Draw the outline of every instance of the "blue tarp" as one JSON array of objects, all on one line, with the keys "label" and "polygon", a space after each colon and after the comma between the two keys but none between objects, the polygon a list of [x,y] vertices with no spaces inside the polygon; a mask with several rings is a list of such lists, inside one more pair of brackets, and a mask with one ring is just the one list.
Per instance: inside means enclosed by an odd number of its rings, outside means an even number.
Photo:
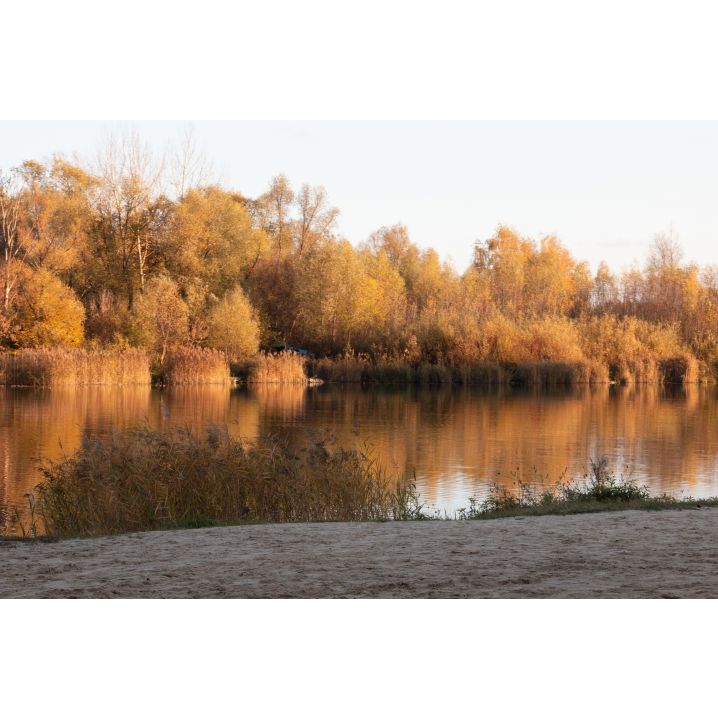
[{"label": "blue tarp", "polygon": [[306,350],[301,349],[285,345],[281,345],[283,346],[276,347],[274,351],[292,351],[300,354],[306,356],[313,358],[317,358],[315,354]]}]

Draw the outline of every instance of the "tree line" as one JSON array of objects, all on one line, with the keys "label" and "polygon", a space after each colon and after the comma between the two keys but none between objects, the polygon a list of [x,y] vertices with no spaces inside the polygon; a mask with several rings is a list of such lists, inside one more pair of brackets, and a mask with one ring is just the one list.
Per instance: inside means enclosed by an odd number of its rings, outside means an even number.
[{"label": "tree line", "polygon": [[339,212],[323,187],[305,184],[296,189],[285,175],[275,177],[261,196],[253,198],[226,187],[187,129],[173,146],[158,154],[132,130],[106,136],[94,158],[55,156],[41,161],[29,160],[0,177],[0,345],[5,351],[34,346],[147,347],[160,363],[173,345],[222,348],[233,361],[287,343],[328,357],[354,350],[372,358],[417,365],[422,362],[455,365],[491,361],[502,364],[586,358],[611,365],[689,351],[706,374],[718,367],[718,267],[687,262],[675,232],[655,234],[646,259],[614,274],[604,262],[593,275],[587,263],[575,259],[555,234],[532,240],[508,225],[499,225],[491,239],[475,242],[472,266],[461,274],[434,250],[417,247],[404,224],[381,227],[356,246],[338,233]]}]

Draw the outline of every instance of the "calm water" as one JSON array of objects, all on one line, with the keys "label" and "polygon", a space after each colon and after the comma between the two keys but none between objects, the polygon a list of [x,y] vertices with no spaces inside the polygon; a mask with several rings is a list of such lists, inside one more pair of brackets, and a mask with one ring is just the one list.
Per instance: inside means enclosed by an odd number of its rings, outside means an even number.
[{"label": "calm water", "polygon": [[[102,436],[110,425],[120,427],[146,420],[154,427],[164,423],[161,401],[167,406],[172,420],[189,424],[199,432],[210,421],[229,424],[230,431],[252,438],[261,430],[280,432],[299,444],[307,428],[332,428],[344,436],[344,442],[371,440],[385,462],[410,475],[415,471],[420,491],[430,504],[451,510],[466,505],[469,496],[485,497],[490,480],[511,482],[510,471],[534,467],[554,482],[567,467],[570,475],[580,476],[582,460],[606,453],[615,472],[628,472],[655,492],[699,496],[718,495],[718,395],[716,387],[659,388],[606,386],[548,390],[505,388],[366,388],[355,386],[264,386],[254,389],[210,386],[193,388],[103,387],[56,389],[0,388],[0,460],[2,464],[0,507],[24,503],[23,497],[39,480],[32,460],[39,455],[54,458],[77,447],[82,430]],[[0,517],[7,523],[7,510]],[[352,434],[358,424],[359,437]]]}]

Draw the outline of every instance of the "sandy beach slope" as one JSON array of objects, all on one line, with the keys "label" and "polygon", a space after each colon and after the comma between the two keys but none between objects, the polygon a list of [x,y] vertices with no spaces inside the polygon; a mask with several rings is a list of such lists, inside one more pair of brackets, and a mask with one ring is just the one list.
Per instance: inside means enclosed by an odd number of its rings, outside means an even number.
[{"label": "sandy beach slope", "polygon": [[566,598],[596,597],[679,598],[718,596],[718,508],[681,511],[635,512],[463,522],[262,525],[147,533],[33,544],[8,541],[0,542],[0,598],[472,598],[527,597]]}]

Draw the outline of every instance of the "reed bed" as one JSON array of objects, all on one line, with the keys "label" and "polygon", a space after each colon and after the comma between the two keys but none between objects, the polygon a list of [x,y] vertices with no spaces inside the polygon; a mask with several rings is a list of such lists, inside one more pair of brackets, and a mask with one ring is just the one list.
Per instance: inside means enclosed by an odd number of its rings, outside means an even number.
[{"label": "reed bed", "polygon": [[659,370],[663,384],[687,384],[699,382],[699,364],[696,358],[687,352],[680,355],[661,360],[659,363]]},{"label": "reed bed", "polygon": [[448,366],[444,364],[424,362],[415,367],[397,360],[379,360],[375,362],[363,355],[346,355],[334,359],[326,358],[309,364],[310,371],[329,383],[362,382],[383,384],[464,385],[505,385],[510,383],[535,385],[597,383],[609,382],[608,368],[598,362],[586,360],[571,362],[527,362],[513,369],[505,368],[490,362],[480,362],[455,366]]},{"label": "reed bed", "polygon": [[422,363],[417,370],[417,380],[419,384],[439,385],[452,384],[454,379],[451,368],[438,364]]},{"label": "reed bed", "polygon": [[396,385],[411,384],[417,382],[416,372],[412,367],[405,363],[393,360],[380,360],[375,363],[367,363],[363,368],[361,376],[361,381],[378,384],[389,385]]},{"label": "reed bed", "polygon": [[478,385],[504,385],[509,383],[511,376],[506,370],[495,364],[485,363],[470,365],[461,365],[453,369],[454,381],[460,384],[467,385],[475,384]]},{"label": "reed bed", "polygon": [[315,432],[307,435],[306,447],[295,453],[279,436],[263,435],[253,442],[232,437],[226,429],[210,424],[203,438],[175,425],[155,430],[146,425],[123,432],[114,431],[106,438],[85,438],[76,453],[57,462],[39,466],[44,477],[31,498],[31,525],[22,533],[65,535],[99,534],[187,526],[211,525],[215,522],[260,521],[285,522],[338,520],[347,521],[425,518],[414,486],[385,471],[375,460],[370,447],[342,449],[333,434]]},{"label": "reed bed", "polygon": [[511,383],[533,386],[560,385],[572,385],[594,383],[607,383],[609,379],[608,368],[597,362],[584,360],[575,362],[527,362],[515,368],[511,378]]},{"label": "reed bed", "polygon": [[261,352],[254,357],[241,363],[233,364],[232,371],[233,375],[244,379],[249,383],[271,383],[304,384],[308,382],[306,371],[306,358],[294,352],[284,351],[276,354]]},{"label": "reed bed", "polygon": [[149,355],[142,349],[88,350],[76,348],[41,348],[26,348],[14,353],[0,354],[0,383],[5,385],[28,386],[115,385],[126,385],[149,384],[151,380]]},{"label": "reed bed", "polygon": [[365,370],[370,364],[369,356],[363,355],[357,355],[350,351],[343,355],[332,358],[327,357],[309,364],[311,374],[326,382],[335,383],[355,383],[363,380]]},{"label": "reed bed", "polygon": [[326,358],[309,364],[310,371],[326,382],[335,383],[363,382],[380,384],[469,385],[502,385],[511,384],[535,386],[595,384],[609,383],[612,379],[618,383],[681,384],[694,383],[700,380],[699,363],[690,353],[684,353],[660,359],[628,357],[617,364],[608,365],[595,359],[580,359],[572,361],[527,361],[511,368],[488,362],[450,366],[444,364],[424,362],[415,367],[397,360],[379,360],[375,362],[364,355],[346,355],[336,358]]},{"label": "reed bed", "polygon": [[189,348],[177,347],[168,351],[165,360],[158,377],[158,383],[168,385],[226,384],[231,382],[229,363],[225,354],[220,350],[204,348]]}]

